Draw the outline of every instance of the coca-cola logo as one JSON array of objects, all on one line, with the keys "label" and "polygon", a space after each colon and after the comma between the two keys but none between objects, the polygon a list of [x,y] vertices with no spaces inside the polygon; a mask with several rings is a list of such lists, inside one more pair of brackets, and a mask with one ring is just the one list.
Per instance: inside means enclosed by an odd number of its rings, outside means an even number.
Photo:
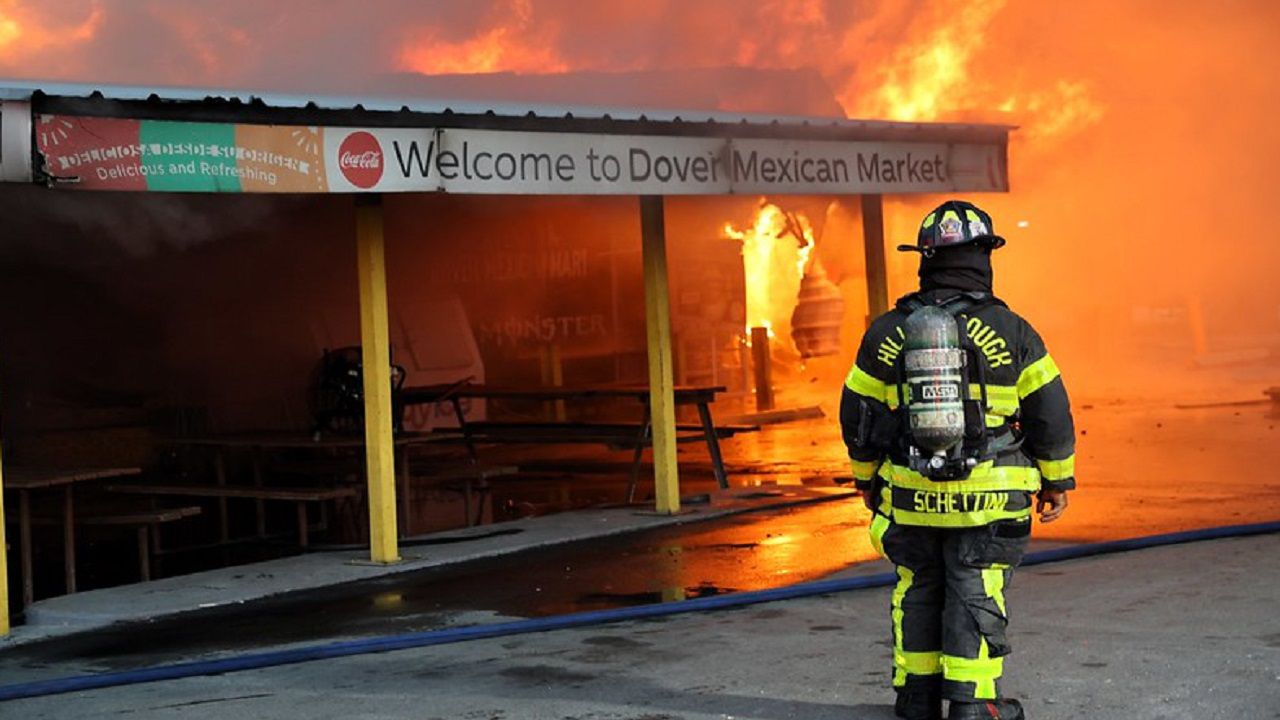
[{"label": "coca-cola logo", "polygon": [[343,175],[354,186],[365,189],[374,187],[381,179],[384,169],[383,152],[378,140],[370,132],[359,131],[350,134],[340,144],[338,152],[338,164]]}]

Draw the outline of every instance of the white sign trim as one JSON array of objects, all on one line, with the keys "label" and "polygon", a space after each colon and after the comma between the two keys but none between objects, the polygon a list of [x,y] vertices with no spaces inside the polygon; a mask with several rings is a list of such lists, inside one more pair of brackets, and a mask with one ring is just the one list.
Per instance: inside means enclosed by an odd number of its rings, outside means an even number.
[{"label": "white sign trim", "polygon": [[31,182],[33,178],[32,169],[32,116],[30,104],[25,102],[6,101],[0,103],[0,181],[13,182]]}]

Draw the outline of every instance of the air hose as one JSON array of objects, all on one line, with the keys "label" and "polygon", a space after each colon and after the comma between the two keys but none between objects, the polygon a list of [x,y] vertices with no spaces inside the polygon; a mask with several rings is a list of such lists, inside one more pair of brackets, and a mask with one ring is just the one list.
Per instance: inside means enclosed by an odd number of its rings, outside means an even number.
[{"label": "air hose", "polygon": [[[176,663],[145,668],[72,676],[0,686],[0,701],[29,698],[142,683],[219,674],[349,656],[447,644],[491,638],[706,611],[893,585],[898,580],[893,572],[809,582],[778,588],[705,597],[668,603],[585,612],[507,622],[348,640],[290,649],[252,653],[218,659]],[[1027,566],[1197,541],[1242,537],[1280,532],[1280,521],[1220,527],[1071,546],[1029,553],[1021,564]]]}]

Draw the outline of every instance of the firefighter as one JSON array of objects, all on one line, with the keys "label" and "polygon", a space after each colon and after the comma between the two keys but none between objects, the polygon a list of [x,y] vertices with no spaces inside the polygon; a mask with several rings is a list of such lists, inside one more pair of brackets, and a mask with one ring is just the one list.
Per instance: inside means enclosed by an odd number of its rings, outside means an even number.
[{"label": "firefighter", "polygon": [[920,252],[920,290],[900,299],[894,308],[870,323],[844,387],[839,415],[856,482],[871,513],[871,543],[895,565],[898,582],[891,595],[895,714],[909,720],[941,720],[943,699],[947,699],[949,720],[1024,718],[1019,702],[1001,695],[998,682],[1008,653],[1006,588],[1029,540],[1033,504],[1042,522],[1055,521],[1067,508],[1067,491],[1074,489],[1074,427],[1064,383],[1052,358],[1033,327],[992,294],[991,252],[1006,243],[993,232],[991,217],[971,203],[952,200],[925,216],[915,245],[899,245],[899,250]]}]

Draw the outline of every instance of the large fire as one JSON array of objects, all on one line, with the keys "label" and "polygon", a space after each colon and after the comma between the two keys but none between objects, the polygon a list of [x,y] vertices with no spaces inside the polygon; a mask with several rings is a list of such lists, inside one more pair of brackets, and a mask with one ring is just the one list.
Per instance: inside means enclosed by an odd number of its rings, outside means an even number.
[{"label": "large fire", "polygon": [[467,74],[506,71],[529,73],[557,73],[571,70],[570,65],[558,55],[557,48],[533,26],[534,9],[531,0],[514,0],[509,5],[509,11],[496,19],[493,26],[480,30],[476,34],[456,40],[441,36],[437,28],[430,28],[404,46],[399,57],[399,65],[404,69],[423,74]]},{"label": "large fire", "polygon": [[[273,10],[251,0],[226,0],[214,11],[188,3],[126,4],[100,0],[0,0],[0,71],[22,76],[125,82],[255,86],[254,75],[278,82],[288,65],[303,73],[299,86],[313,89],[339,78],[356,78],[353,87],[367,87],[370,77],[397,71],[428,74],[549,73],[741,66],[766,69],[813,68],[820,72],[849,116],[913,120],[972,118],[1010,121],[1049,135],[1080,129],[1101,118],[1103,106],[1086,77],[1010,66],[1006,53],[993,51],[992,28],[1003,19],[1035,14],[1001,0],[938,0],[859,7],[820,0],[761,0],[753,4],[717,0],[691,5],[633,0],[587,7],[562,0],[492,0],[486,3],[443,2],[437,10],[386,15],[374,6],[336,9],[324,14],[294,12],[275,2]],[[326,48],[340,37],[347,52],[338,58]],[[125,51],[141,43],[152,51],[134,58]]]},{"label": "large fire", "polygon": [[[1127,342],[1138,325],[1186,340],[1187,347],[1256,346],[1264,334],[1241,318],[1277,317],[1271,270],[1280,264],[1280,246],[1271,241],[1270,162],[1280,151],[1273,119],[1280,111],[1275,69],[1280,59],[1272,28],[1280,26],[1280,4],[1270,0],[1232,0],[1226,3],[1011,2],[1007,0],[754,0],[620,0],[604,3],[550,0],[329,3],[321,13],[305,0],[249,0],[138,2],[123,0],[0,0],[0,74],[71,81],[269,88],[306,92],[404,92],[403,77],[417,73],[570,73],[558,87],[574,89],[573,74],[729,69],[759,71],[764,79],[802,70],[817,78],[823,106],[857,117],[913,121],[1000,122],[1018,126],[1011,139],[1011,194],[972,198],[991,211],[1010,242],[997,261],[997,291],[1035,316],[1047,333],[1067,345],[1062,363],[1101,371],[1118,338]],[[801,114],[788,93],[691,94],[668,74],[642,103]],[[886,197],[887,242],[906,240],[933,198]],[[914,263],[890,254],[890,294],[905,292],[914,283]],[[554,99],[597,104],[598,81]],[[752,323],[786,325],[758,299],[752,300]],[[1237,253],[1205,253],[1205,238],[1230,239]],[[1188,296],[1202,309],[1196,330],[1187,327]],[[1157,328],[1149,318],[1183,318],[1177,328]],[[1077,283],[1048,281],[1053,277],[1087,278],[1088,293]],[[760,218],[765,232],[777,218],[770,210]],[[1144,268],[1141,284],[1131,273]]]},{"label": "large fire", "polygon": [[[980,116],[1033,126],[1077,127],[1098,116],[1092,85],[1077,75],[1013,67],[1004,52],[993,52],[992,28],[1003,19],[1035,16],[1035,11],[1000,0],[932,0],[928,2],[859,4],[821,0],[710,0],[696,4],[632,0],[586,6],[566,0],[505,0],[440,2],[417,11],[398,5],[334,7],[323,13],[303,12],[303,3],[278,2],[266,7],[254,0],[224,0],[215,11],[198,2],[128,3],[105,0],[0,0],[0,72],[21,76],[140,83],[256,86],[298,73],[294,89],[315,89],[342,79],[350,90],[367,87],[375,76],[399,71],[428,74],[547,73],[723,67],[729,65],[766,69],[814,68],[822,75],[849,116],[917,120]],[[986,72],[994,57],[1002,67],[995,77]],[[338,40],[345,52],[331,52]],[[149,52],[131,54],[140,45]]]},{"label": "large fire", "polygon": [[745,277],[746,297],[747,332],[754,327],[765,327],[771,336],[785,335],[789,332],[790,319],[815,242],[811,224],[803,213],[788,213],[775,204],[763,200],[750,227],[739,229],[727,222],[723,229],[725,236],[741,242]]},{"label": "large fire", "polygon": [[970,57],[983,45],[986,29],[993,17],[1004,5],[1007,0],[982,0],[963,4],[951,19],[935,26],[919,42],[903,45],[893,52],[890,62],[884,64],[879,71],[879,87],[861,97],[856,86],[844,88],[840,98],[857,116],[880,117],[897,120],[934,120],[972,101],[967,95],[971,92],[969,66]]}]

